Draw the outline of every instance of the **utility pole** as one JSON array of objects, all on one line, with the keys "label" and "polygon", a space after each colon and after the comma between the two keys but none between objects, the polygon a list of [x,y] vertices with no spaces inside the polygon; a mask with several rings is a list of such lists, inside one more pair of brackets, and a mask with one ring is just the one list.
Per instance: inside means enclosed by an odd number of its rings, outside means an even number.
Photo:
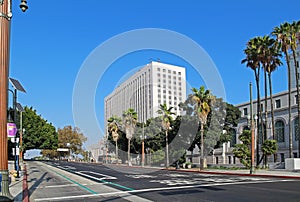
[{"label": "utility pole", "polygon": [[10,0],[0,0],[0,60],[0,174],[2,179],[1,183],[0,200],[12,201],[13,198],[9,191],[9,183],[8,176],[9,178],[8,167],[8,150],[7,127],[7,112],[8,86],[9,64],[10,42],[10,20],[11,14],[9,13],[10,7]]},{"label": "utility pole", "polygon": [[[10,29],[12,13],[11,9],[12,5],[12,0],[0,0],[0,180],[0,201],[12,201],[13,198],[9,191],[9,183],[8,178],[9,174],[8,171],[8,152],[7,129],[7,119],[8,81],[9,70],[10,48]],[[21,0],[20,8],[24,13],[28,8],[26,0]]]},{"label": "utility pole", "polygon": [[250,113],[251,129],[251,163],[250,174],[253,174],[255,171],[255,156],[254,158],[255,154],[255,128],[253,113],[253,109],[252,92],[252,84],[250,81]]}]

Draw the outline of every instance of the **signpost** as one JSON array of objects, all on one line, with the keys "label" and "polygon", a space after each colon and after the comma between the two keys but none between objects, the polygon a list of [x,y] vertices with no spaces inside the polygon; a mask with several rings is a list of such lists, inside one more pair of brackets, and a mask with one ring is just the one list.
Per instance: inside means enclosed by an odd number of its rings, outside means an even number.
[{"label": "signpost", "polygon": [[7,137],[12,138],[14,138],[16,136],[17,132],[17,127],[15,123],[7,123]]}]

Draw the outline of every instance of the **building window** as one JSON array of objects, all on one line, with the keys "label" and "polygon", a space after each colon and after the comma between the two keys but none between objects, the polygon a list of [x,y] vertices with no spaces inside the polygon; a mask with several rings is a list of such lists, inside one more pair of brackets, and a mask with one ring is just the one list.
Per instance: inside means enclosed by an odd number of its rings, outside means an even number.
[{"label": "building window", "polygon": [[262,103],[260,106],[262,113],[264,110],[263,104]]},{"label": "building window", "polygon": [[176,74],[176,71],[173,71],[173,74]]},{"label": "building window", "polygon": [[[157,71],[160,71],[160,68],[157,68]],[[150,73],[150,70],[149,71]]]},{"label": "building window", "polygon": [[295,95],[295,102],[298,106],[298,97],[299,96]]},{"label": "building window", "polygon": [[262,144],[263,142],[264,137],[266,134],[266,126],[267,125],[263,124],[263,131],[262,129],[262,125],[260,124],[258,128],[258,132],[259,130],[258,134],[258,138],[259,144]]},{"label": "building window", "polygon": [[167,75],[163,74],[163,78],[166,78],[166,76]]},{"label": "building window", "polygon": [[163,69],[163,72],[166,72],[166,69]]},{"label": "building window", "polygon": [[299,139],[299,133],[300,133],[299,129],[298,125],[299,127],[299,123],[298,119],[299,121],[298,116],[294,121],[294,133],[295,141],[298,141]]},{"label": "building window", "polygon": [[237,141],[236,143],[237,136],[236,131],[235,129],[230,129],[231,138],[230,145],[232,148],[235,144],[236,146]]},{"label": "building window", "polygon": [[181,75],[181,72],[178,72],[179,75]]},{"label": "building window", "polygon": [[278,120],[277,122],[276,120],[275,127],[275,137],[278,142],[284,142],[284,131],[285,133],[284,126],[284,122],[280,120]]},{"label": "building window", "polygon": [[248,114],[248,109],[246,108],[244,108],[243,111],[244,116],[247,116]]},{"label": "building window", "polygon": [[277,100],[275,100],[275,106],[276,108],[280,108],[281,106],[281,100],[279,99]]},{"label": "building window", "polygon": [[157,76],[160,77],[160,73],[158,73]]},{"label": "building window", "polygon": [[171,70],[168,70],[168,73],[171,73]]}]

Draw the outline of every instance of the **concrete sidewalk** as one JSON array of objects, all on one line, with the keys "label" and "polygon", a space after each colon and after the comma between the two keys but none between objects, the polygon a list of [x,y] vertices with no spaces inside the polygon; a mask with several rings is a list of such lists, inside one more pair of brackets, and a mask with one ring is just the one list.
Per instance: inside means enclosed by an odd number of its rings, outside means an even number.
[{"label": "concrete sidewalk", "polygon": [[[14,201],[18,202],[22,202],[23,200],[23,183],[24,171],[20,171],[19,174],[19,178],[12,179],[10,175],[9,178],[9,188],[10,194],[14,197]],[[15,170],[14,161],[9,161],[8,164],[8,168],[9,172],[13,170]]]}]

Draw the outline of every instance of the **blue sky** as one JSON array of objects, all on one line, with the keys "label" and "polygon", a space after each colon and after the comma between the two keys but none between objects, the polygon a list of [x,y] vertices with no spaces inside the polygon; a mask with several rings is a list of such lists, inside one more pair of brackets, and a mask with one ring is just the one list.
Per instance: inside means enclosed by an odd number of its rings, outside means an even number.
[{"label": "blue sky", "polygon": [[[13,17],[11,31],[11,52],[10,77],[18,79],[27,90],[26,94],[18,93],[19,101],[23,106],[33,106],[39,114],[59,128],[69,125],[74,125],[72,110],[72,98],[74,85],[78,72],[86,59],[92,51],[104,42],[117,35],[131,30],[147,28],[156,28],[174,31],[184,35],[199,44],[209,55],[215,64],[223,80],[226,92],[226,101],[234,105],[249,100],[249,81],[254,82],[253,72],[242,65],[241,61],[244,57],[243,50],[247,41],[252,37],[265,35],[270,33],[274,27],[285,21],[300,20],[299,8],[300,4],[299,0],[288,0],[283,3],[269,0],[264,1],[252,0],[205,1],[193,0],[186,1],[172,0],[90,0],[86,1],[62,0],[52,0],[51,3],[39,0],[28,0],[29,9],[26,13],[22,13],[19,8],[19,1],[13,1]],[[202,79],[189,64],[181,58],[161,51],[149,50],[128,54],[114,62],[105,73],[98,86],[95,96],[95,105],[96,113],[100,126],[103,127],[103,99],[112,91],[122,78],[135,68],[146,64],[158,58],[163,62],[187,67],[187,80],[192,87],[198,87],[205,84]],[[281,67],[273,75],[275,93],[288,89],[287,88],[285,67]],[[87,142],[95,142],[91,139]]]}]

